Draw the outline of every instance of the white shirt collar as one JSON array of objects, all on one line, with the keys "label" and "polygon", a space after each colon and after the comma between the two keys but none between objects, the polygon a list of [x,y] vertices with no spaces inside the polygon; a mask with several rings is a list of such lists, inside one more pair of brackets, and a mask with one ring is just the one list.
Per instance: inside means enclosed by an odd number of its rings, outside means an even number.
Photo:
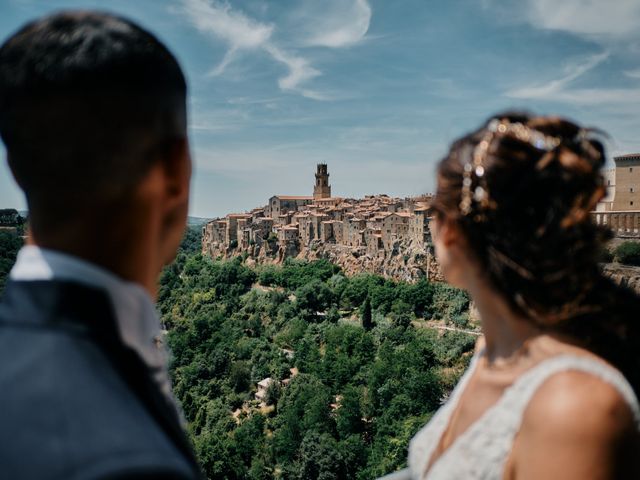
[{"label": "white shirt collar", "polygon": [[10,273],[10,279],[18,281],[51,280],[55,279],[73,281],[105,290],[111,299],[120,335],[124,343],[137,352],[151,369],[164,392],[170,389],[166,368],[166,354],[161,345],[160,322],[152,300],[147,291],[136,283],[125,281],[107,270],[74,256],[36,246],[23,246],[19,252],[14,266]]}]

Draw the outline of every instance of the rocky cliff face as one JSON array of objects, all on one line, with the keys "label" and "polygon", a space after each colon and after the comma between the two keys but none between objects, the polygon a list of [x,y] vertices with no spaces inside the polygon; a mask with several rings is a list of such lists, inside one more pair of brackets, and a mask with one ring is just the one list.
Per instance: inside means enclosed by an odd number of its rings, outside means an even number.
[{"label": "rocky cliff face", "polygon": [[[350,276],[363,272],[367,272],[402,281],[415,281],[421,278],[437,281],[444,280],[431,249],[426,246],[421,246],[407,240],[397,241],[389,251],[381,251],[374,255],[367,253],[366,247],[352,247],[314,241],[308,246],[301,247],[296,243],[289,244],[285,247],[278,246],[277,242],[266,242],[260,246],[253,245],[246,248],[229,248],[222,245],[208,245],[203,248],[203,253],[215,258],[230,258],[246,254],[248,263],[257,264],[279,264],[289,257],[311,261],[324,258],[340,266],[346,275]],[[629,266],[615,263],[602,264],[603,273],[619,284],[627,286],[640,294],[640,267]]]},{"label": "rocky cliff face", "polygon": [[203,253],[214,258],[228,258],[246,254],[248,263],[263,264],[275,264],[282,263],[287,257],[308,260],[326,259],[340,266],[346,275],[350,276],[363,272],[377,274],[391,279],[411,282],[423,278],[436,281],[442,281],[442,276],[431,249],[425,245],[419,245],[409,240],[400,240],[395,242],[389,251],[379,251],[374,254],[368,253],[366,247],[353,247],[315,241],[306,247],[293,243],[283,246],[279,246],[275,243],[265,243],[259,247],[255,245],[244,248],[231,249],[217,244],[208,245],[203,248]]},{"label": "rocky cliff face", "polygon": [[640,294],[640,267],[630,266],[614,263],[610,263],[602,265],[603,273],[618,284],[629,287],[637,293]]}]

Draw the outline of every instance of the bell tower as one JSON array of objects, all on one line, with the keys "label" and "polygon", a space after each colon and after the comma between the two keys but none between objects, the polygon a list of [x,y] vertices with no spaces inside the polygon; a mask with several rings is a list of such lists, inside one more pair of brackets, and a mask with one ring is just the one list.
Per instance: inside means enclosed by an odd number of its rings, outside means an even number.
[{"label": "bell tower", "polygon": [[326,198],[331,198],[331,187],[329,184],[329,176],[327,166],[327,164],[317,164],[317,171],[315,175],[315,183],[313,196],[314,200]]}]

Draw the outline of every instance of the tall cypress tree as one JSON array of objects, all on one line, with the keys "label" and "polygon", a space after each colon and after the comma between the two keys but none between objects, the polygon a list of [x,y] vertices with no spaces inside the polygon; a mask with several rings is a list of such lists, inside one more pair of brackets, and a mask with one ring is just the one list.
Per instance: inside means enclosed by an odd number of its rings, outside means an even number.
[{"label": "tall cypress tree", "polygon": [[363,328],[368,331],[373,328],[372,313],[371,305],[370,300],[368,295],[363,303],[361,312],[362,324]]}]

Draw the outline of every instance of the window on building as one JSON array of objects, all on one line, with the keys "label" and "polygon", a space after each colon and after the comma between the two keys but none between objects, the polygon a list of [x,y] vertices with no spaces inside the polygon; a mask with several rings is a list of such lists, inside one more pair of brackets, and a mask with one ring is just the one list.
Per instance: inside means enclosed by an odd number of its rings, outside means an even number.
[{"label": "window on building", "polygon": [[632,172],[633,171],[633,167],[630,167],[630,170],[628,171]]},{"label": "window on building", "polygon": [[607,185],[610,186],[611,185],[611,181],[609,180],[607,180]]},{"label": "window on building", "polygon": [[633,205],[633,201],[630,201],[630,205],[632,206]]}]

